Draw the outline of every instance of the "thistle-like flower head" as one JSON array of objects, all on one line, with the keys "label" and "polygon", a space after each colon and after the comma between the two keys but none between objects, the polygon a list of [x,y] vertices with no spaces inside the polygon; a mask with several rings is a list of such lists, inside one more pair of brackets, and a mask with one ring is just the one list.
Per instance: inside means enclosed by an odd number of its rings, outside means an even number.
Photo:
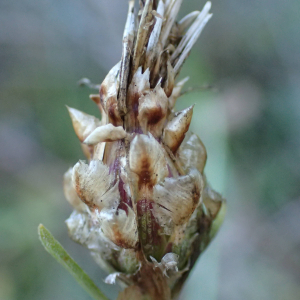
[{"label": "thistle-like flower head", "polygon": [[72,108],[68,108],[76,133],[89,162],[80,161],[64,175],[64,190],[67,199],[74,208],[74,212],[66,222],[72,239],[88,248],[98,263],[111,274],[106,281],[111,284],[117,277],[128,286],[119,299],[142,299],[142,295],[147,295],[152,299],[168,299],[179,290],[189,270],[208,243],[216,230],[214,220],[222,215],[224,200],[207,185],[203,171],[206,163],[206,151],[202,142],[195,134],[188,132],[193,113],[193,105],[176,113],[174,108],[183,86],[187,79],[175,83],[183,63],[205,25],[212,16],[209,12],[211,5],[208,1],[202,11],[193,12],[176,23],[176,17],[182,1],[178,0],[140,1],[140,12],[134,13],[134,1],[129,1],[129,10],[124,32],[122,60],[112,68],[100,86],[99,94],[89,96],[98,105],[102,116],[101,120]]}]

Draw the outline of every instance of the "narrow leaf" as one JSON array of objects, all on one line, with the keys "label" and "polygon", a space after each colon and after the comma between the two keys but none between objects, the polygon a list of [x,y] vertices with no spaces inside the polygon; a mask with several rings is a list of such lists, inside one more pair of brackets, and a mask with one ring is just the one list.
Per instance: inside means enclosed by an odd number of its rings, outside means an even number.
[{"label": "narrow leaf", "polygon": [[108,298],[102,293],[91,279],[79,266],[70,256],[62,246],[52,235],[41,223],[38,228],[38,232],[40,240],[47,252],[48,252],[62,265],[63,265],[76,280],[94,299],[99,300],[108,300]]}]

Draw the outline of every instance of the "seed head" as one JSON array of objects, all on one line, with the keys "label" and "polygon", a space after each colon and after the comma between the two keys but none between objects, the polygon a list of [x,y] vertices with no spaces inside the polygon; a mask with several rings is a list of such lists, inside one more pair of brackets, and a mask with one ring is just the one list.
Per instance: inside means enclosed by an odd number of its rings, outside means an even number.
[{"label": "seed head", "polygon": [[76,134],[83,146],[88,162],[80,161],[64,175],[64,189],[66,198],[74,208],[74,212],[66,222],[72,239],[88,248],[92,253],[96,261],[111,274],[105,282],[113,283],[117,277],[130,287],[121,294],[119,299],[140,299],[138,295],[146,294],[152,299],[168,299],[179,290],[195,260],[204,249],[211,239],[214,220],[222,214],[224,199],[208,186],[203,172],[206,161],[206,150],[200,139],[194,133],[188,133],[193,113],[193,105],[176,113],[174,108],[183,86],[187,79],[175,83],[182,65],[205,25],[212,15],[209,12],[211,5],[208,1],[202,11],[193,12],[176,23],[176,17],[181,5],[181,0],[140,1],[140,15],[134,11],[134,1],[129,1],[129,10],[124,32],[122,59],[110,71],[100,86],[99,95],[89,96],[98,106],[102,116],[101,120],[72,108],[68,108]]}]

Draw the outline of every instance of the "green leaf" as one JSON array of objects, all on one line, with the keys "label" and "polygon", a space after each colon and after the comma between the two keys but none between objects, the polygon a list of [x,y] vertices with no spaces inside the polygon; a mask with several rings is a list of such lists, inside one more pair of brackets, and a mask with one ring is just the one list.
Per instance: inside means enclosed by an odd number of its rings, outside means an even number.
[{"label": "green leaf", "polygon": [[48,252],[62,265],[63,265],[76,280],[94,299],[99,300],[109,300],[99,289],[91,279],[79,266],[70,256],[62,246],[52,235],[41,223],[38,228],[38,232],[40,240],[47,252]]}]

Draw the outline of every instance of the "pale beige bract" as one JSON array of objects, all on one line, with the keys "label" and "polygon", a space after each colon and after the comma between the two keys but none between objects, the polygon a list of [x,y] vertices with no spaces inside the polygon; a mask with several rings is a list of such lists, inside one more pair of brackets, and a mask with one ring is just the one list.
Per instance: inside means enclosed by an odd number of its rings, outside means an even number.
[{"label": "pale beige bract", "polygon": [[72,239],[88,248],[99,265],[109,273],[106,282],[113,283],[118,278],[127,288],[119,295],[119,299],[170,299],[176,297],[189,271],[216,231],[224,212],[224,199],[208,186],[203,172],[206,161],[206,150],[200,139],[194,133],[188,133],[193,113],[193,105],[179,112],[175,112],[175,105],[186,79],[176,83],[176,79],[185,60],[204,27],[212,15],[209,12],[211,5],[208,1],[202,11],[193,12],[176,23],[176,19],[182,0],[140,1],[140,14],[134,8],[134,1],[129,1],[129,10],[124,32],[122,59],[110,71],[100,86],[99,94],[89,96],[98,106],[102,116],[101,120],[72,108],[68,108],[74,128],[88,161],[80,161],[64,175],[64,192],[69,203],[74,207],[74,211],[66,222]]}]

